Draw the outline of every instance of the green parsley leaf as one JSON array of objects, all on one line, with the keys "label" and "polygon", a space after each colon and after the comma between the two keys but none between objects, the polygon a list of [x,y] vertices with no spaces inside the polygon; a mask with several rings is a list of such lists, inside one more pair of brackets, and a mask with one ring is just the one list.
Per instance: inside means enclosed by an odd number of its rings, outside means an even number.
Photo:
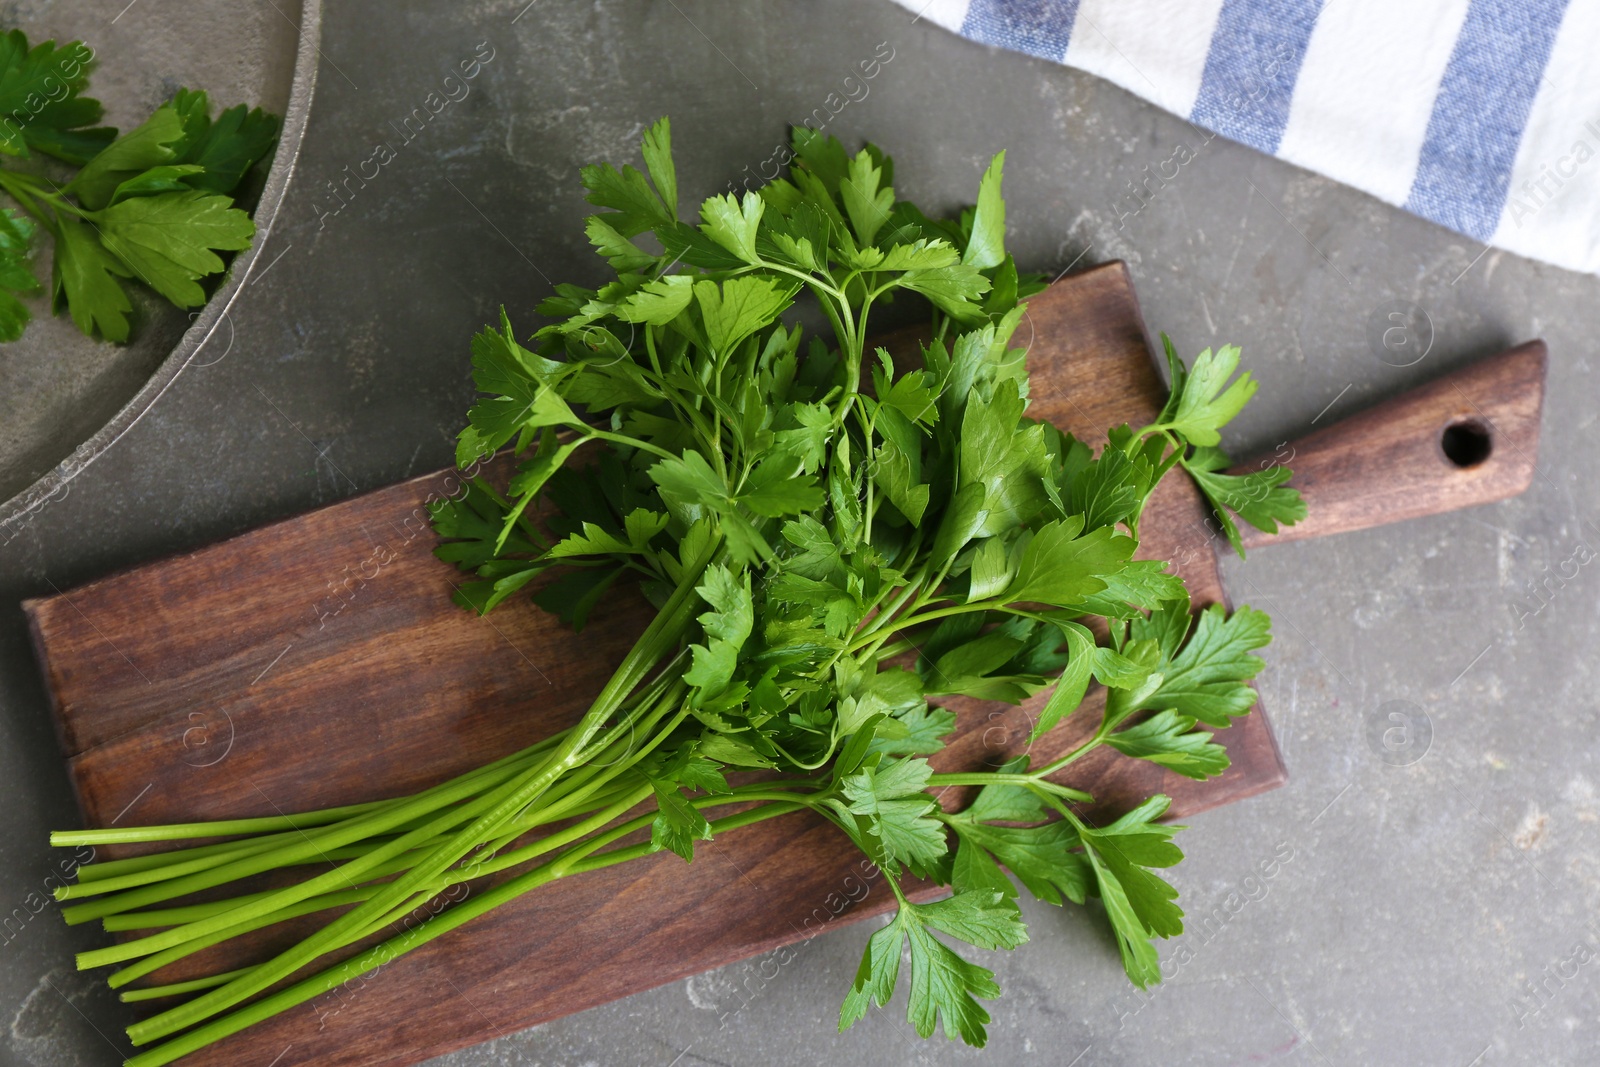
[{"label": "green parsley leaf", "polygon": [[1197,720],[1168,708],[1142,721],[1109,734],[1105,742],[1124,755],[1149,760],[1188,777],[1201,780],[1222,774],[1230,764],[1227,749],[1213,742],[1211,733],[1195,729]]},{"label": "green parsley leaf", "polygon": [[[1105,686],[1117,689],[1137,691],[1146,686],[1161,664],[1161,649],[1154,639],[1128,640],[1120,650],[1103,647],[1094,650],[1094,676]],[[1150,686],[1160,685],[1158,679]]]},{"label": "green parsley leaf", "polygon": [[1168,571],[1166,561],[1148,560],[1132,560],[1118,572],[1100,575],[1106,586],[1104,590],[1081,599],[1073,607],[1086,613],[1121,619],[1133,619],[1142,611],[1152,611],[1170,599],[1187,601],[1187,593],[1181,577]]},{"label": "green parsley leaf", "polygon": [[[585,226],[586,236],[612,267],[620,272],[644,269],[655,262],[654,256],[642,250],[630,240],[622,235],[601,215],[588,217]],[[682,282],[688,282],[689,278],[683,278]]]},{"label": "green parsley leaf", "polygon": [[1180,827],[1154,823],[1169,805],[1168,797],[1157,795],[1108,826],[1097,829],[1085,827],[1081,832],[1085,853],[1096,876],[1099,893],[1118,938],[1126,973],[1142,989],[1161,981],[1158,958],[1150,937],[1170,938],[1182,932],[1182,911],[1174,902],[1178,891],[1150,870],[1173,866],[1182,859],[1182,853],[1170,838]]},{"label": "green parsley leaf", "polygon": [[989,165],[980,183],[977,207],[973,217],[972,232],[962,259],[964,264],[981,270],[1000,266],[1005,261],[1005,210],[1001,189],[1005,151],[996,155]]},{"label": "green parsley leaf", "polygon": [[1082,514],[1088,529],[1127,521],[1135,515],[1146,494],[1151,473],[1143,458],[1131,457],[1119,448],[1107,448],[1095,459],[1087,460],[1088,449],[1079,442],[1073,441],[1066,468],[1060,481],[1061,497],[1064,513],[1068,515]]},{"label": "green parsley leaf", "polygon": [[717,695],[728,685],[736,669],[740,650],[752,632],[754,615],[749,574],[745,574],[742,581],[721,565],[713,565],[706,572],[697,591],[711,610],[698,617],[707,637],[706,643],[691,645],[692,665],[684,675],[685,682],[698,690],[697,699],[701,701]]},{"label": "green parsley leaf", "polygon": [[642,143],[642,154],[648,171],[658,193],[670,217],[676,220],[678,197],[676,172],[671,153],[670,122],[664,116],[645,133]]},{"label": "green parsley leaf", "polygon": [[893,189],[881,184],[884,172],[875,166],[871,154],[864,150],[850,161],[848,176],[839,181],[839,193],[852,227],[862,246],[871,245],[888,217],[894,201]]},{"label": "green parsley leaf", "polygon": [[755,264],[761,261],[756,249],[756,235],[764,209],[764,201],[754,192],[745,192],[742,202],[732,194],[710,197],[703,203],[701,211],[704,221],[700,228],[710,239],[745,263]]},{"label": "green parsley leaf", "polygon": [[[594,608],[612,586],[626,571],[623,566],[578,569],[566,572],[536,591],[532,598],[537,605],[558,617],[577,632],[582,630]],[[488,611],[492,603],[481,610]]]},{"label": "green parsley leaf", "polygon": [[1044,524],[1024,548],[1015,578],[1004,596],[1007,602],[1033,602],[1065,606],[1106,589],[1105,576],[1117,573],[1125,567],[1137,544],[1132,538],[1116,533],[1112,527],[1101,527],[1080,536],[1081,520],[1065,522],[1059,520]]},{"label": "green parsley leaf", "polygon": [[[1181,380],[1181,386],[1174,389],[1176,404],[1170,416],[1163,415],[1164,423],[1195,446],[1217,446],[1220,442],[1219,430],[1238,413],[1259,388],[1248,372],[1228,384],[1240,361],[1240,348],[1228,344],[1214,353],[1208,348],[1196,357],[1193,368]],[[1162,334],[1169,365],[1181,365],[1170,340]]]},{"label": "green parsley leaf", "polygon": [[670,224],[658,224],[653,231],[663,248],[664,254],[668,261],[709,270],[736,270],[746,265],[739,256],[727,250],[698,229],[683,222],[674,222]]},{"label": "green parsley leaf", "polygon": [[946,266],[909,270],[898,278],[897,285],[925,295],[937,308],[958,319],[969,320],[976,314],[982,314],[981,308],[975,301],[990,289],[990,282],[973,267],[966,263]]},{"label": "green parsley leaf", "polygon": [[150,195],[154,193],[184,191],[192,188],[185,183],[185,178],[203,173],[203,167],[196,164],[156,166],[141,172],[119,184],[113,192],[110,203],[114,204],[129,197]]},{"label": "green parsley leaf", "polygon": [[619,172],[612,165],[603,163],[582,168],[581,181],[589,191],[588,202],[603,207],[612,208],[616,213],[602,217],[622,236],[630,238],[644,231],[674,225],[675,219],[649,184],[643,174],[629,164]]},{"label": "green parsley leaf", "polygon": [[729,505],[726,485],[699,452],[689,451],[680,458],[664,460],[650,468],[649,474],[659,487],[666,501],[689,513],[699,508],[710,508],[717,511],[725,511]]},{"label": "green parsley leaf", "polygon": [[229,198],[195,191],[156,194],[123,200],[93,214],[103,245],[140,279],[179,307],[194,307],[204,303],[207,295],[197,281],[222,270],[225,265],[213,250],[235,251],[248,247],[256,227],[246,212],[233,207]]},{"label": "green parsley leaf", "polygon": [[649,541],[667,527],[668,516],[647,511],[641,508],[634,511],[626,518],[626,540],[590,522],[583,522],[581,533],[574,533],[552,547],[548,553],[553,559],[591,555],[633,555],[650,553]]},{"label": "green parsley leaf", "polygon": [[1276,533],[1280,523],[1290,526],[1306,517],[1306,506],[1298,491],[1284,485],[1292,476],[1292,471],[1285,466],[1274,465],[1243,475],[1221,474],[1230,464],[1227,456],[1216,448],[1197,449],[1194,455],[1181,462],[1207,498],[1232,547],[1242,557],[1244,553],[1236,527],[1229,514],[1230,510],[1261,532]]},{"label": "green parsley leaf", "polygon": [[754,768],[769,769],[775,766],[773,761],[757,752],[747,744],[722,734],[713,734],[703,738],[700,744],[701,752],[707,757],[719,763],[744,768]]},{"label": "green parsley leaf", "polygon": [[915,442],[909,425],[901,432],[892,432],[888,419],[880,428],[885,431],[884,438],[873,454],[872,478],[899,512],[913,525],[919,525],[930,501],[931,487],[922,481],[920,444]]},{"label": "green parsley leaf", "polygon": [[707,340],[715,353],[723,359],[753,333],[768,325],[792,303],[795,287],[780,281],[756,276],[729,278],[719,286],[710,280],[694,282],[693,292],[704,319]]},{"label": "green parsley leaf", "polygon": [[505,552],[528,554],[540,552],[543,546],[529,539],[530,529],[521,523],[506,521],[511,505],[482,478],[475,478],[466,484],[465,490],[459,498],[445,498],[428,505],[436,533],[447,540],[433,549],[435,556],[473,573]]},{"label": "green parsley leaf", "polygon": [[983,949],[1014,949],[1028,940],[1026,931],[1015,909],[1004,905],[997,894],[959,893],[928,904],[915,905],[918,917],[926,926]]},{"label": "green parsley leaf", "polygon": [[842,788],[849,812],[865,820],[867,833],[875,840],[874,862],[891,873],[897,873],[902,864],[918,869],[936,861],[945,854],[947,847],[943,825],[931,816],[936,806],[932,797],[923,791],[932,772],[926,761],[919,759],[899,759],[864,768],[842,781]]},{"label": "green parsley leaf", "polygon": [[[1030,827],[998,826],[972,818],[970,809],[963,816],[951,817],[950,824],[960,841],[957,862],[964,878],[977,878],[992,884],[993,876],[987,872],[997,863],[1002,864],[1039,900],[1060,906],[1068,900],[1081,905],[1087,898],[1090,866],[1077,850],[1081,844],[1077,831],[1066,821],[1056,821]],[[1016,889],[1007,880],[1005,888],[1014,896]],[[984,793],[997,787],[992,785],[984,787]]]},{"label": "green parsley leaf", "polygon": [[581,426],[580,421],[554,387],[571,369],[530,353],[516,342],[503,310],[501,328],[481,330],[472,340],[472,359],[475,385],[486,395],[468,413],[469,425],[459,433],[456,462],[463,467],[492,454],[520,433],[530,433],[549,426]]},{"label": "green parsley leaf", "polygon": [[651,825],[651,843],[654,848],[672,851],[688,862],[693,860],[694,844],[697,840],[709,840],[713,837],[711,827],[704,816],[673,783],[647,775],[657,803],[657,814]]},{"label": "green parsley leaf", "polygon": [[963,959],[931,933],[935,930],[989,948],[1013,948],[1026,941],[1026,932],[1014,910],[999,892],[967,891],[929,905],[902,904],[894,920],[871,937],[840,1017],[841,1032],[863,1017],[872,1003],[887,1005],[897,984],[901,952],[909,946],[912,974],[907,1018],[920,1037],[930,1037],[941,1023],[948,1039],[959,1037],[970,1046],[983,1047],[987,1038],[985,1026],[991,1019],[977,999],[995,999],[1000,993],[992,972]]},{"label": "green parsley leaf", "polygon": [[895,245],[885,251],[882,259],[875,267],[879,270],[922,270],[948,267],[960,263],[960,255],[950,243],[942,239],[920,238],[910,243]]},{"label": "green parsley leaf", "polygon": [[799,474],[800,459],[784,454],[776,454],[762,461],[751,474],[737,497],[738,502],[759,515],[775,518],[806,513],[821,506],[824,495],[814,476]]},{"label": "green parsley leaf", "polygon": [[52,310],[68,308],[74,322],[82,332],[119,343],[127,340],[129,333],[129,315],[132,305],[117,278],[131,278],[132,271],[103,247],[87,224],[61,217],[58,221],[52,285]]},{"label": "green parsley leaf", "polygon": [[[52,311],[69,310],[80,331],[120,343],[129,337],[131,303],[117,278],[136,278],[179,307],[196,307],[207,298],[200,282],[225,268],[219,253],[244,249],[254,235],[254,223],[225,196],[277,138],[278,120],[259,109],[233,108],[211,123],[207,94],[181,88],[137,127],[118,138],[115,129],[92,126],[101,119],[101,103],[83,94],[95,59],[91,49],[76,40],[58,49],[52,40],[30,48],[24,34],[16,30],[0,36],[0,155],[29,156],[34,149],[81,168],[67,180],[37,171],[0,168],[0,186],[56,245],[51,292]],[[25,262],[0,241],[0,340],[16,340],[29,319],[27,311],[12,294],[36,290]]]},{"label": "green parsley leaf", "polygon": [[19,29],[0,36],[0,117],[0,152],[26,158],[31,147],[70,163],[81,164],[103,148],[116,132],[106,128],[89,128],[103,117],[100,102],[81,94],[87,89],[88,77],[95,64],[92,50],[78,40],[59,47],[51,40],[30,48],[26,35]]},{"label": "green parsley leaf", "polygon": [[31,244],[36,228],[25,216],[8,209],[0,213],[0,341],[13,341],[20,337],[31,317],[27,308],[13,293],[31,294],[39,291],[41,286],[31,267]]},{"label": "green parsley leaf", "polygon": [[1037,739],[1075,711],[1082,702],[1094,668],[1096,647],[1094,635],[1081,623],[1064,621],[1057,624],[1068,647],[1068,659],[1058,679],[1052,695],[1040,711],[1038,718],[1030,735],[1030,739]]},{"label": "green parsley leaf", "polygon": [[170,103],[157,108],[145,122],[119,137],[86,163],[62,191],[75,196],[84,207],[96,211],[107,206],[118,186],[150,168],[179,162],[177,147],[183,144],[187,134],[181,114]]},{"label": "green parsley leaf", "polygon": [[1010,634],[998,630],[975,638],[940,656],[927,676],[928,692],[938,694],[955,694],[1016,704],[1026,699],[1035,688],[1034,679],[994,673],[1006,667],[1023,647],[1023,642]]},{"label": "green parsley leaf", "polygon": [[799,461],[799,469],[806,474],[816,471],[825,458],[828,441],[835,429],[832,414],[824,405],[814,403],[798,402],[787,406],[785,420],[794,423],[790,427],[778,430],[774,438],[774,447],[776,451],[793,456]]},{"label": "green parsley leaf", "polygon": [[[1157,669],[1163,678],[1158,688],[1135,703],[1133,708],[1170,709],[1218,729],[1227,726],[1232,718],[1246,713],[1256,701],[1255,691],[1246,683],[1263,668],[1263,661],[1249,653],[1270,643],[1271,619],[1264,613],[1244,605],[1228,616],[1221,605],[1212,605],[1200,614],[1190,637],[1177,656],[1164,656]],[[1173,602],[1164,609],[1170,617],[1184,606],[1179,602]],[[1133,633],[1138,637],[1142,631],[1136,623]]]},{"label": "green parsley leaf", "polygon": [[693,279],[686,275],[671,275],[646,283],[616,308],[616,315],[625,321],[660,326],[673,321],[689,304],[693,296]]},{"label": "green parsley leaf", "polygon": [[952,732],[956,724],[956,714],[944,708],[932,706],[921,700],[910,710],[900,712],[893,718],[879,724],[868,751],[890,756],[931,755],[945,748],[943,738]]},{"label": "green parsley leaf", "polygon": [[248,109],[242,104],[224,110],[211,125],[206,136],[191,148],[186,158],[202,167],[204,172],[188,179],[188,185],[200,190],[227,194],[234,192],[250,169],[270,152],[277,141],[281,125],[279,118],[258,108]]},{"label": "green parsley leaf", "polygon": [[[968,526],[967,538],[989,536],[1016,528],[1036,516],[1048,500],[1043,486],[1049,463],[1041,425],[1022,419],[1025,401],[1011,381],[997,383],[990,400],[976,395],[967,401],[961,424],[960,463],[961,490],[970,485],[981,485],[981,494],[974,497],[974,517]],[[953,552],[965,542],[965,537],[948,548]]]},{"label": "green parsley leaf", "polygon": [[973,554],[969,572],[969,588],[965,601],[972,603],[990,599],[1004,592],[1015,576],[1017,562],[1008,551],[1004,540],[992,538],[981,542]]},{"label": "green parsley leaf", "polygon": [[880,347],[877,351],[881,366],[873,368],[875,390],[878,406],[896,411],[911,423],[929,427],[937,423],[939,416],[939,391],[931,376],[923,372],[909,372],[892,381],[893,365],[888,353]]}]

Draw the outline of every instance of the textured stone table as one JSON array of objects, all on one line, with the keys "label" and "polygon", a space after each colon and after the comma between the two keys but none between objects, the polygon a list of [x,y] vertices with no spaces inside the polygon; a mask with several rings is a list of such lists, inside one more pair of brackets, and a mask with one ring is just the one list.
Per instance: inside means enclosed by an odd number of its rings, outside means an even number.
[{"label": "textured stone table", "polygon": [[[849,101],[828,124],[850,143],[869,135],[897,156],[902,192],[939,207],[971,196],[986,158],[1008,147],[1007,192],[1018,261],[1039,270],[1118,257],[1129,261],[1149,321],[1186,351],[1238,342],[1263,389],[1226,442],[1242,455],[1522,339],[1544,336],[1552,352],[1543,451],[1533,489],[1511,503],[1320,542],[1275,547],[1227,564],[1229,587],[1278,620],[1263,687],[1292,775],[1284,790],[1194,819],[1175,878],[1195,928],[1162,951],[1171,980],[1146,1000],[1125,985],[1110,936],[1093,917],[1031,905],[1032,945],[992,961],[1004,989],[986,1054],[913,1038],[898,1013],[879,1013],[842,1038],[831,1031],[867,929],[819,937],[785,963],[759,962],[694,979],[437,1061],[442,1064],[819,1065],[841,1062],[1132,1065],[1416,1063],[1451,1067],[1588,1062],[1600,1039],[1599,941],[1600,777],[1595,677],[1600,499],[1592,338],[1600,331],[1600,281],[1502,255],[1324,180],[1205,135],[1090,76],[958,40],[886,2],[762,3],[334,3],[325,14],[324,65],[299,173],[271,240],[277,260],[239,299],[231,333],[63,497],[0,539],[0,912],[23,908],[54,868],[44,834],[76,820],[17,601],[442,465],[470,396],[466,339],[501,303],[523,324],[554,281],[597,278],[581,228],[580,164],[632,158],[642,125],[671,112],[685,195],[710,193],[761,171],[790,123]],[[0,1064],[114,1064],[122,1011],[69,958],[95,938],[43,911],[0,937]],[[488,56],[466,97],[406,131],[405,119],[472,57]],[[1416,308],[1418,363],[1374,343],[1395,305]],[[1127,193],[1183,142],[1196,157],[1142,206]],[[1393,712],[1410,716],[1410,746],[1381,743]],[[394,158],[333,193],[386,141]],[[884,58],[871,82],[844,82],[874,55]],[[159,5],[137,5],[122,18],[177,18]]]}]

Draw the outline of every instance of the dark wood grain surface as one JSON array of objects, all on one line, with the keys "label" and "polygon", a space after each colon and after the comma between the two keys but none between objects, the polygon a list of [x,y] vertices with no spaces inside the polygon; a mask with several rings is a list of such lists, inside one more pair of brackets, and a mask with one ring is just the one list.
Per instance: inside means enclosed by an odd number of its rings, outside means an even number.
[{"label": "dark wood grain surface", "polygon": [[[460,489],[457,474],[440,471],[26,605],[68,765],[87,825],[123,825],[286,812],[407,793],[521,747],[575,720],[649,617],[642,602],[619,597],[576,636],[520,598],[482,619],[449,605],[457,571],[433,558],[423,504]],[[556,883],[499,909],[345,987],[206,1050],[186,1062],[303,1064],[407,1064],[795,942],[891,908],[893,899],[836,830],[798,814],[731,833],[704,847],[692,867],[667,854]],[[1034,414],[1097,444],[1111,425],[1149,422],[1164,392],[1125,268],[1114,262],[1063,280],[1034,300],[1017,343],[1029,343]],[[1281,785],[1286,775],[1265,714],[1259,710],[1219,735],[1234,763],[1222,778],[1201,784],[1104,750],[1074,765],[1072,783],[1096,793],[1106,814],[1160,790],[1180,817]],[[1147,509],[1141,555],[1171,560],[1200,604],[1224,600],[1210,526],[1193,485],[1171,477]],[[1033,709],[957,701],[959,735],[935,763],[952,770],[998,761],[1021,750]],[[207,966],[238,966],[296,932],[283,930],[208,954]],[[1088,710],[1035,746],[1042,757],[1065,748],[1096,714],[1097,692]],[[1346,516],[1316,530],[1369,525]],[[1447,494],[1432,497],[1434,511],[1456,506]],[[157,977],[174,981],[188,973],[175,967]],[[1319,484],[1306,485],[1317,516]],[[1348,438],[1333,449],[1366,447]]]}]

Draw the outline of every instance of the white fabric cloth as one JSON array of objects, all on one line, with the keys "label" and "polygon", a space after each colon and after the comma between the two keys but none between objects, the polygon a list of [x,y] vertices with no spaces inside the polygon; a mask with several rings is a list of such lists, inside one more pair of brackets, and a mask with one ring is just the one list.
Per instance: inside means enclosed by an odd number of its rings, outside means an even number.
[{"label": "white fabric cloth", "polygon": [[1479,241],[1577,271],[1600,273],[1600,79],[1590,55],[1600,43],[1600,0],[1174,0],[895,0],[919,16],[977,41],[1033,54],[1091,72],[1207,129],[1358,188]]}]

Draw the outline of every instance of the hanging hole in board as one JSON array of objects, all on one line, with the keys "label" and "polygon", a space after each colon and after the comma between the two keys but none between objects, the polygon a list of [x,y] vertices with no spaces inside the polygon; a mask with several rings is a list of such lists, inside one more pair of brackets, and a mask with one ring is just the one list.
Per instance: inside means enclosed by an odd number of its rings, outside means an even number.
[{"label": "hanging hole in board", "polygon": [[1463,469],[1478,466],[1489,458],[1493,449],[1492,435],[1487,425],[1478,419],[1464,419],[1453,422],[1445,427],[1440,438],[1440,445],[1446,459],[1455,466]]}]

